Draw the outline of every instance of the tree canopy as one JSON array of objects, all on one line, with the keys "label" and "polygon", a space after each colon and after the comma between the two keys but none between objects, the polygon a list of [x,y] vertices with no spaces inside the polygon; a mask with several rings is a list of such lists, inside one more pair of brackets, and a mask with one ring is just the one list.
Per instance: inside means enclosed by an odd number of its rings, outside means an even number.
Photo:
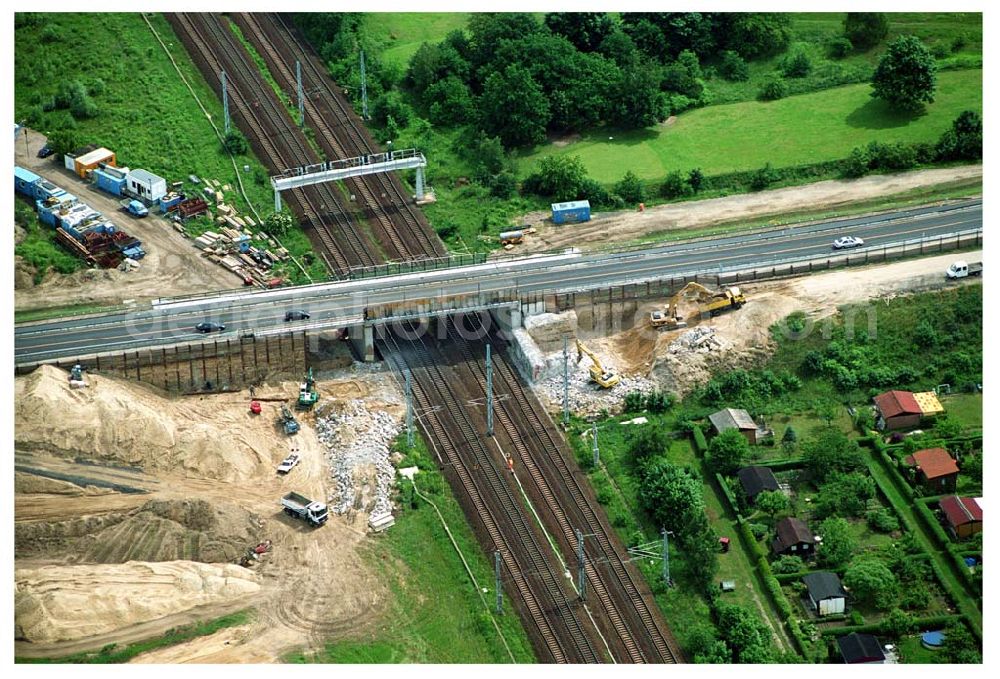
[{"label": "tree canopy", "polygon": [[916,36],[900,36],[889,44],[886,52],[878,63],[872,79],[872,96],[886,101],[891,107],[904,111],[919,111],[925,103],[933,103],[936,86],[936,61],[930,52]]},{"label": "tree canopy", "polygon": [[851,46],[865,50],[875,46],[887,36],[889,29],[888,16],[884,13],[873,12],[869,13],[855,13],[847,12],[844,24],[844,37],[849,40]]},{"label": "tree canopy", "polygon": [[818,484],[822,484],[830,475],[837,472],[846,473],[864,470],[865,464],[862,453],[856,442],[834,427],[825,427],[816,432],[801,444],[805,464]]},{"label": "tree canopy", "polygon": [[822,543],[818,551],[818,560],[823,566],[835,568],[846,564],[851,557],[856,546],[856,541],[851,532],[850,525],[844,518],[832,517],[825,520],[820,524],[819,533],[822,539]]},{"label": "tree canopy", "polygon": [[713,470],[724,475],[730,475],[742,468],[750,453],[750,447],[748,441],[738,429],[730,429],[723,432],[711,440],[708,451],[708,461]]},{"label": "tree canopy", "polygon": [[874,557],[859,557],[852,561],[845,572],[843,583],[859,601],[868,603],[882,610],[887,610],[893,606],[897,598],[899,589],[896,577],[886,566],[882,561]]}]

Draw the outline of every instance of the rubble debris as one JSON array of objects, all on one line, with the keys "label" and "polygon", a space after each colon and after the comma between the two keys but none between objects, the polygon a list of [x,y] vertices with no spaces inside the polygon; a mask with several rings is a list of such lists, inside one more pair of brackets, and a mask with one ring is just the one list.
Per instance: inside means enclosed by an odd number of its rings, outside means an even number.
[{"label": "rubble debris", "polygon": [[684,353],[694,351],[705,353],[711,351],[726,349],[730,344],[716,333],[716,329],[711,326],[698,326],[680,335],[668,346],[668,351],[673,354]]}]

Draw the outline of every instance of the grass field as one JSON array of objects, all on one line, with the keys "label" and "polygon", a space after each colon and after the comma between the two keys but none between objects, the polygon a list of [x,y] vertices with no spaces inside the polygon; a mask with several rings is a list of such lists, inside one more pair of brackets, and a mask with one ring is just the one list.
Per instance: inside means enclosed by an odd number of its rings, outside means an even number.
[{"label": "grass field", "polygon": [[240,611],[216,619],[172,629],[162,636],[144,640],[120,647],[115,644],[110,644],[95,652],[84,652],[57,658],[47,658],[15,659],[16,663],[35,664],[113,664],[126,663],[142,653],[179,644],[197,637],[210,635],[223,628],[242,626],[251,621],[253,614],[249,611]]},{"label": "grass field", "polygon": [[759,168],[769,162],[776,168],[845,158],[852,148],[875,140],[883,142],[935,142],[964,109],[982,110],[982,70],[940,72],[935,104],[928,106],[925,114],[916,118],[891,113],[884,104],[870,97],[871,86],[863,84],[842,87],[770,102],[747,102],[697,109],[680,115],[672,125],[620,133],[603,131],[584,134],[579,141],[562,146],[546,145],[519,159],[520,174],[527,175],[543,155],[579,155],[593,178],[604,183],[614,183],[629,169],[646,180],[659,180],[672,170],[686,171],[699,166],[707,175]]},{"label": "grass field", "polygon": [[397,64],[405,69],[411,57],[424,42],[436,43],[442,40],[450,31],[464,28],[468,19],[468,13],[458,12],[388,12],[367,14],[365,18],[365,27],[370,35],[383,40],[386,46],[380,57],[388,63]]},{"label": "grass field", "polygon": [[[367,561],[381,572],[383,581],[390,587],[389,612],[376,632],[367,632],[362,640],[331,643],[319,655],[294,654],[286,659],[292,662],[345,663],[511,663],[511,654],[517,663],[534,663],[534,655],[518,617],[505,599],[504,615],[494,616],[488,607],[494,602],[492,562],[486,559],[446,481],[437,470],[421,440],[418,445],[397,467],[419,466],[421,470],[415,477],[417,488],[436,505],[455,538],[480,588],[487,588],[489,593],[480,593],[470,579],[434,508],[420,497],[411,498],[408,481],[402,480],[403,490],[395,524],[383,535],[366,543]],[[494,624],[495,620],[511,653],[507,652]]]}]

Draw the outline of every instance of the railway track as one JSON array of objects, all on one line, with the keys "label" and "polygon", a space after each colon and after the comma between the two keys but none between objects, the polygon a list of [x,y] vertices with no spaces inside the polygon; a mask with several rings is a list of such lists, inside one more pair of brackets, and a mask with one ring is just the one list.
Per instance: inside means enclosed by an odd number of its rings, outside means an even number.
[{"label": "railway track", "polygon": [[439,352],[422,337],[408,342],[398,340],[396,336],[413,336],[394,329],[379,340],[386,356],[400,374],[407,369],[412,370],[414,403],[427,414],[420,418],[420,425],[434,445],[442,467],[458,486],[456,490],[486,549],[500,551],[508,588],[514,591],[513,599],[535,644],[539,659],[545,662],[594,663],[602,661],[599,636],[588,619],[581,619],[555,554],[528,517],[525,508],[504,476],[505,472],[473,426],[466,410],[467,405],[442,367]]},{"label": "railway track", "polygon": [[[589,486],[580,481],[580,474],[562,438],[533,395],[523,387],[514,370],[505,360],[501,350],[494,352],[494,394],[505,394],[510,398],[495,402],[494,412],[499,425],[497,431],[506,435],[528,473],[538,508],[546,515],[549,532],[556,536],[564,553],[574,554],[576,546],[575,528],[585,534],[586,578],[600,605],[598,621],[607,624],[605,635],[619,641],[620,661],[638,663],[676,663],[682,656],[675,639],[656,608],[647,584],[628,561],[627,553],[608,523]],[[485,395],[486,377],[482,343],[455,339],[454,344],[470,369],[473,377]],[[480,314],[466,316],[472,323],[460,337],[483,337],[499,350],[507,344],[485,329]]]},{"label": "railway track", "polygon": [[[307,93],[304,103],[305,121],[317,132],[316,139],[329,159],[355,157],[381,151],[372,141],[362,122],[326,74],[322,64],[304,39],[277,14],[243,13],[233,18],[246,37],[264,58],[270,71],[284,90],[295,100],[297,86],[293,63],[298,60],[302,65],[303,90]],[[444,246],[416,207],[412,205],[399,179],[395,175],[379,174],[346,180],[351,192],[359,196],[367,214],[372,216],[373,228],[393,259],[404,260],[440,257],[447,255]]]},{"label": "railway track", "polygon": [[[231,31],[219,15],[200,13],[168,13],[167,18],[206,79],[221,97],[220,71],[226,71],[232,115],[265,164],[276,173],[288,167],[317,160],[301,131],[296,128]],[[350,220],[330,186],[316,186],[292,192],[287,197],[290,205],[307,227],[307,232],[319,241],[317,248],[331,272],[344,276],[353,266],[369,266],[378,263],[377,250]]]}]

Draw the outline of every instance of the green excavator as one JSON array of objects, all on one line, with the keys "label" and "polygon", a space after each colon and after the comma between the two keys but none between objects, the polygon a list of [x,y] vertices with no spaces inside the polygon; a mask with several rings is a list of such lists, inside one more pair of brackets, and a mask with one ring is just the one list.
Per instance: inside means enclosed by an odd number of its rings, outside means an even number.
[{"label": "green excavator", "polygon": [[306,381],[300,385],[300,389],[297,404],[298,408],[304,410],[311,409],[319,399],[319,395],[316,389],[311,366],[306,375]]}]

